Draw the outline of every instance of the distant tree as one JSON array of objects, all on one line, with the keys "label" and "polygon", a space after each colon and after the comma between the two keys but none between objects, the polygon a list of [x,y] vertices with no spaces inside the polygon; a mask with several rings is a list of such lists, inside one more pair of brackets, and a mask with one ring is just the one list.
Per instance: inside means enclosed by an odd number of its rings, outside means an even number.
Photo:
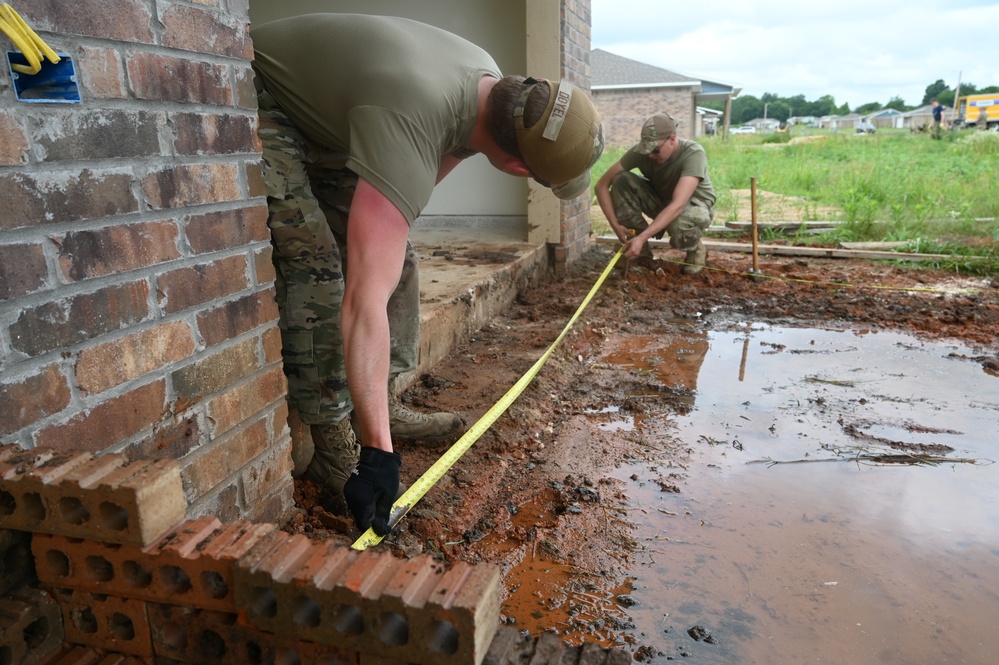
[{"label": "distant tree", "polygon": [[891,98],[884,108],[889,109],[893,109],[902,112],[909,110],[911,110],[904,102],[900,97],[895,96]]},{"label": "distant tree", "polygon": [[862,115],[865,115],[883,108],[879,102],[870,102],[857,107],[854,111],[855,112]]},{"label": "distant tree", "polygon": [[789,107],[790,116],[799,116],[810,115],[808,108],[809,104],[805,99],[804,94],[800,94],[786,99],[785,100]]},{"label": "distant tree", "polygon": [[790,107],[785,99],[777,99],[774,101],[770,102],[767,111],[767,118],[774,119],[784,122],[791,116]]},{"label": "distant tree", "polygon": [[819,117],[832,114],[836,112],[836,107],[834,97],[830,95],[824,95],[814,102],[811,102],[808,106],[808,112],[803,114]]},{"label": "distant tree", "polygon": [[999,86],[988,86],[978,91],[978,94],[984,94],[999,93]]},{"label": "distant tree", "polygon": [[848,103],[844,102],[841,106],[836,109],[836,113],[840,115],[846,115],[850,113],[850,108]]},{"label": "distant tree", "polygon": [[926,87],[924,96],[921,105],[926,105],[930,104],[932,99],[935,97],[942,103],[944,102],[939,99],[942,93],[948,90],[948,87],[943,80],[938,79],[936,82]]},{"label": "distant tree", "polygon": [[731,124],[734,126],[743,124],[756,118],[763,117],[764,102],[752,95],[738,97],[733,100]]}]

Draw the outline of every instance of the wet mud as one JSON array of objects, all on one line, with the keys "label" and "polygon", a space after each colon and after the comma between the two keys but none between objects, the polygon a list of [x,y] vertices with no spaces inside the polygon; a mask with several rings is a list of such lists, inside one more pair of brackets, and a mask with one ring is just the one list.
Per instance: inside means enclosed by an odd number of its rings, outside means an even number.
[{"label": "wet mud", "polygon": [[[895,344],[951,343],[951,361],[995,381],[999,374],[999,284],[984,279],[865,261],[762,259],[763,278],[749,276],[749,256],[710,253],[707,271],[683,277],[676,252],[658,251],[661,270],[614,270],[534,381],[409,513],[382,546],[401,556],[427,552],[440,560],[498,564],[504,574],[503,620],[532,633],[554,632],[573,645],[585,641],[627,647],[638,662],[764,662],[778,656],[760,643],[776,632],[787,637],[780,653],[796,661],[828,653],[850,662],[859,652],[826,648],[842,638],[831,617],[877,622],[856,595],[838,602],[828,596],[839,587],[838,546],[807,524],[835,525],[874,569],[880,557],[901,556],[905,545],[882,546],[870,526],[851,531],[850,507],[808,510],[809,482],[791,483],[795,498],[767,499],[762,490],[776,475],[746,481],[745,490],[761,502],[786,503],[769,522],[772,505],[752,508],[766,530],[774,520],[797,524],[794,537],[813,538],[820,553],[799,566],[760,557],[761,545],[723,545],[703,535],[714,531],[741,534],[746,528],[735,515],[708,509],[740,497],[739,484],[713,485],[733,458],[748,468],[788,477],[808,456],[871,453],[873,464],[893,464],[890,455],[923,456],[923,461],[980,456],[951,443],[960,427],[903,418],[886,411],[872,418],[867,403],[890,400],[852,373],[814,371],[792,387],[759,385],[753,397],[740,400],[739,388],[754,380],[762,357],[806,366],[821,355],[847,354],[853,343],[789,340],[767,330],[815,329],[848,331],[860,336],[892,331],[909,336]],[[522,293],[515,304],[402,396],[415,409],[455,411],[473,424],[519,380],[558,336],[612,257],[612,249],[596,246],[566,274]],[[349,544],[358,536],[348,520],[323,510],[314,486],[296,482],[297,513],[283,528]],[[405,481],[411,483],[447,450],[447,444],[398,443]],[[961,564],[942,556],[927,564],[963,576],[999,562],[995,541],[991,549],[968,544]],[[798,426],[798,438],[820,431],[836,432],[836,448],[801,451],[765,447]],[[882,662],[944,662],[909,660],[902,638],[880,640],[865,653]],[[729,409],[706,425],[683,428],[682,418],[710,411],[710,386],[735,387],[717,400]],[[973,600],[979,611],[999,611],[999,593],[990,577]],[[796,403],[735,408],[744,401],[764,403],[769,392],[796,395]],[[892,570],[878,585],[911,585],[906,570]],[[894,386],[924,379],[895,375],[876,378]],[[979,408],[999,420],[999,405],[983,397]],[[807,591],[790,581],[809,569]],[[799,424],[772,416],[794,410]],[[931,633],[941,628],[928,619],[917,628]],[[811,616],[807,629],[785,617]],[[715,348],[730,356],[720,366]],[[795,587],[790,600],[778,590]],[[749,546],[744,557],[730,553]]]}]

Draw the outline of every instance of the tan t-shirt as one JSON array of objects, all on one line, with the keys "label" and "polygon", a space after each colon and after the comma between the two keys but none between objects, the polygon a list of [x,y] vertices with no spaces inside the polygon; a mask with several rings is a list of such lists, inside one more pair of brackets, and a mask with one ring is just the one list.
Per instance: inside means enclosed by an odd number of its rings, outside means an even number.
[{"label": "tan t-shirt", "polygon": [[483,49],[445,30],[407,19],[356,14],[310,14],[263,24],[250,32],[255,52],[254,69],[276,101],[305,135],[321,148],[345,152],[345,166],[373,185],[412,223],[428,202],[433,191],[442,155],[468,156],[467,148],[477,116],[478,82],[483,75],[502,77],[493,59]]},{"label": "tan t-shirt", "polygon": [[716,199],[708,173],[707,158],[702,146],[694,140],[679,139],[679,148],[674,156],[662,165],[657,164],[649,156],[636,153],[633,146],[621,157],[620,162],[623,168],[628,171],[637,168],[650,183],[663,202],[668,204],[679,180],[682,176],[693,176],[699,178],[699,183],[690,199],[712,210]]}]

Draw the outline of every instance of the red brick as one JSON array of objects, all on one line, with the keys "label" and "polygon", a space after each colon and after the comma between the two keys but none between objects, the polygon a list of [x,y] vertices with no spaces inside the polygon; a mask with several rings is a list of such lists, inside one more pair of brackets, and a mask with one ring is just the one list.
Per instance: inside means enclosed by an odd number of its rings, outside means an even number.
[{"label": "red brick", "polygon": [[[254,82],[254,73],[251,67],[248,66],[240,68],[234,64],[233,69],[233,74],[235,79],[234,94],[234,105],[239,108],[243,109],[256,110],[258,106]],[[230,10],[232,10],[232,2],[230,2]]]},{"label": "red brick", "polygon": [[225,342],[266,324],[277,321],[278,311],[272,288],[265,292],[253,294],[224,304],[219,307],[199,313],[197,317],[198,328],[205,343],[209,346]]},{"label": "red brick", "polygon": [[54,239],[59,247],[59,263],[64,278],[70,282],[143,268],[179,258],[180,254],[177,248],[179,230],[173,222],[146,222],[106,227],[94,230],[73,232]]},{"label": "red brick", "polygon": [[84,450],[94,452],[105,450],[155,424],[161,420],[165,404],[165,381],[157,380],[99,404],[89,411],[77,414],[64,424],[47,426],[36,434],[36,444],[62,450]]},{"label": "red brick", "polygon": [[256,148],[256,118],[246,115],[181,113],[172,115],[170,119],[174,132],[174,144],[176,155],[220,155],[253,152]]},{"label": "red brick", "polygon": [[18,121],[16,116],[7,109],[0,109],[0,134],[4,139],[0,144],[0,166],[17,166],[26,163],[29,146],[28,134]]},{"label": "red brick", "polygon": [[166,6],[165,12],[161,10],[161,20],[166,30],[163,39],[164,46],[202,53],[208,53],[246,60],[253,60],[252,44],[249,38],[247,21],[230,16],[222,15],[217,12],[189,6],[172,4]]},{"label": "red brick", "polygon": [[0,381],[0,436],[10,434],[64,409],[69,405],[71,396],[67,380],[57,365],[49,365],[37,374],[10,381]]},{"label": "red brick", "polygon": [[[247,162],[245,165],[245,172],[248,185],[248,194],[251,198],[266,197],[266,184],[263,177],[262,164],[259,162]],[[260,206],[266,211],[265,203]],[[261,149],[258,143],[257,150]]]},{"label": "red brick", "polygon": [[201,103],[219,105],[231,105],[233,100],[229,82],[228,69],[223,65],[140,52],[132,55],[126,63],[128,78],[135,97],[142,100],[166,101],[186,103]]},{"label": "red brick", "polygon": [[44,252],[40,244],[14,244],[12,245],[0,245],[0,301],[12,299],[35,292],[45,287],[48,273]]},{"label": "red brick", "polygon": [[46,593],[38,589],[22,588],[0,597],[0,655],[5,663],[20,665],[34,665],[47,656],[58,651],[63,641],[63,630],[59,604]]},{"label": "red brick", "polygon": [[191,415],[186,418],[179,419],[175,418],[167,421],[161,422],[150,436],[130,444],[122,450],[131,459],[181,459],[200,444],[202,432],[200,422],[196,415]]},{"label": "red brick", "polygon": [[267,407],[283,399],[287,389],[286,379],[281,368],[275,367],[252,380],[242,383],[231,390],[211,400],[207,405],[206,412],[213,422],[212,434],[216,436],[247,420]]},{"label": "red brick", "polygon": [[281,342],[280,331],[277,327],[264,331],[262,338],[264,350],[265,363],[270,364],[280,361],[282,357],[282,349]]},{"label": "red brick", "polygon": [[45,132],[34,139],[45,162],[61,162],[88,159],[142,158],[160,154],[159,137],[159,126],[162,122],[161,115],[155,111],[102,109],[80,111],[48,119]]},{"label": "red brick", "polygon": [[258,340],[251,338],[232,346],[226,347],[214,354],[202,357],[195,362],[173,372],[171,376],[174,391],[178,399],[185,403],[194,403],[206,396],[228,388],[260,369],[262,365],[258,357]]},{"label": "red brick", "polygon": [[192,458],[186,458],[183,462],[182,476],[185,491],[192,503],[202,496],[207,494],[215,487],[232,476],[243,466],[263,453],[270,443],[267,436],[266,421],[259,420],[244,430],[228,438],[212,441],[211,448]]},{"label": "red brick", "polygon": [[167,209],[237,200],[241,197],[238,185],[236,165],[211,162],[210,164],[191,164],[174,166],[150,173],[142,181],[142,189],[149,206],[154,209]]},{"label": "red brick", "polygon": [[33,356],[75,345],[93,338],[137,324],[146,318],[149,313],[147,299],[148,285],[144,280],[110,286],[91,293],[84,293],[34,307],[25,308],[10,328],[11,345],[14,349]]},{"label": "red brick", "polygon": [[291,445],[290,439],[286,439],[278,444],[272,444],[266,454],[251,462],[239,472],[243,490],[244,500],[248,506],[255,506],[263,503],[271,493],[287,485],[290,480],[292,470]]},{"label": "red brick", "polygon": [[219,300],[248,288],[246,257],[242,255],[236,255],[212,262],[177,269],[160,275],[157,279],[157,288],[162,309],[168,313],[176,313],[213,300]]},{"label": "red brick", "polygon": [[120,54],[116,49],[95,47],[83,47],[77,64],[78,76],[84,88],[90,96],[99,99],[122,99],[127,97],[127,89],[124,77],[124,69]]},{"label": "red brick", "polygon": [[35,566],[31,551],[31,540],[32,536],[30,532],[7,529],[0,529],[0,599],[16,588],[32,585],[36,582]]},{"label": "red brick", "polygon": [[80,352],[76,367],[76,380],[81,390],[93,394],[102,392],[187,358],[194,352],[196,346],[189,324],[183,321],[175,321],[140,331],[127,337],[84,349]]},{"label": "red brick", "polygon": [[146,5],[128,0],[91,0],[84,4],[63,2],[56,0],[34,0],[29,3],[17,5],[23,19],[37,31],[43,30],[72,35],[84,35],[109,40],[152,44],[154,38],[150,26],[152,17]]},{"label": "red brick", "polygon": [[200,254],[242,247],[254,243],[267,242],[270,236],[267,224],[267,207],[256,206],[254,207],[192,215],[185,227],[187,239],[196,254]]},{"label": "red brick", "polygon": [[273,283],[276,278],[276,273],[272,258],[272,248],[268,246],[254,253],[254,267],[256,278],[256,284],[261,285],[267,285]]},{"label": "red brick", "polygon": [[59,590],[54,593],[62,608],[64,618],[63,623],[67,642],[145,658],[153,658],[152,643],[146,603],[142,601],[101,594],[92,594],[78,591]]},{"label": "red brick", "polygon": [[44,224],[54,224],[138,212],[138,202],[131,190],[133,179],[131,173],[96,172],[85,168],[79,174],[67,175],[62,173],[56,174],[34,175],[16,172],[8,175],[0,175],[0,191],[4,192],[4,214],[0,216],[0,229],[13,229]]}]

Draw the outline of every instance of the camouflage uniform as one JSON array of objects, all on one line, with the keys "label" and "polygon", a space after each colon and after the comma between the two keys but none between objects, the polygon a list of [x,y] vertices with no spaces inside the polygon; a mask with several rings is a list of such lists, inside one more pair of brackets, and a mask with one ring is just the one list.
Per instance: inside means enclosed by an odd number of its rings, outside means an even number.
[{"label": "camouflage uniform", "polygon": [[[640,233],[649,227],[644,215],[654,219],[667,205],[654,190],[649,180],[630,171],[623,171],[614,177],[611,186],[611,198],[617,220],[621,225]],[[704,231],[711,223],[713,211],[697,200],[691,199],[681,214],[663,231],[657,234],[655,238],[661,238],[664,233],[669,233],[670,247],[687,252],[695,250],[698,246]],[[643,254],[652,255],[647,243],[643,248]]]},{"label": "camouflage uniform", "polygon": [[[271,229],[285,373],[288,379],[290,405],[298,410],[303,422],[313,424],[335,423],[350,415],[352,407],[345,371],[340,316],[346,270],[346,229],[349,208],[358,177],[342,166],[345,156],[317,147],[306,139],[258,81],[257,85],[259,126],[269,210],[268,225]],[[400,282],[389,301],[388,314],[392,343],[390,374],[395,375],[416,367],[419,329],[419,284],[416,253],[409,243]]]}]

